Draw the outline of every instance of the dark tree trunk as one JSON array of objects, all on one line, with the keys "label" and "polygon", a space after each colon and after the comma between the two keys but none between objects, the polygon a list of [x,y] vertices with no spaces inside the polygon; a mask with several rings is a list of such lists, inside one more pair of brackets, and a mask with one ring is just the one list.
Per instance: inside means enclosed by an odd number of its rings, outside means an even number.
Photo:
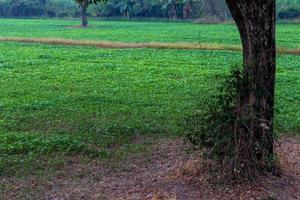
[{"label": "dark tree trunk", "polygon": [[211,0],[209,1],[210,9],[210,15],[212,16],[216,16],[217,15],[216,2],[215,0]]},{"label": "dark tree trunk", "polygon": [[248,129],[251,137],[253,137],[260,145],[257,150],[257,158],[259,162],[266,163],[269,156],[273,156],[273,129],[274,107],[275,74],[276,62],[275,23],[276,25],[275,10],[275,0],[226,0],[226,1],[239,30],[242,42],[244,66],[243,72],[248,81],[247,91],[243,91],[239,102],[241,113],[245,115],[249,114],[249,108],[254,116],[254,119],[248,123]]},{"label": "dark tree trunk", "polygon": [[175,2],[171,2],[173,3],[170,5],[169,16],[169,18],[174,20],[177,19],[177,13],[176,6]]},{"label": "dark tree trunk", "polygon": [[183,19],[189,19],[187,18],[191,17],[191,13],[193,12],[193,6],[191,2],[188,2],[184,4],[183,9]]},{"label": "dark tree trunk", "polygon": [[87,27],[88,25],[87,14],[88,2],[84,1],[79,5],[79,6],[81,14],[81,22],[82,20],[81,25],[83,27]]},{"label": "dark tree trunk", "polygon": [[170,14],[170,18],[174,20],[177,18],[177,15],[175,6],[172,6],[171,9]]}]

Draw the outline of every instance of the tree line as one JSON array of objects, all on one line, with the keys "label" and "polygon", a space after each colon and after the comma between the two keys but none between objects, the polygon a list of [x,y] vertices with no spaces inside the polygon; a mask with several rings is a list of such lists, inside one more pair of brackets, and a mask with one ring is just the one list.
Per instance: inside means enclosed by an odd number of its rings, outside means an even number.
[{"label": "tree line", "polygon": [[[108,2],[95,4],[88,6],[86,14],[89,17],[102,17],[107,18],[111,17],[118,18],[160,18],[176,20],[179,19],[202,19],[205,21],[225,21],[232,18],[224,0],[109,0]],[[0,0],[0,17],[41,17],[60,18],[68,17],[70,18],[82,16],[82,10],[77,6],[80,1],[72,0]],[[277,17],[280,19],[292,19],[300,17],[300,0],[279,0],[277,4]]]}]

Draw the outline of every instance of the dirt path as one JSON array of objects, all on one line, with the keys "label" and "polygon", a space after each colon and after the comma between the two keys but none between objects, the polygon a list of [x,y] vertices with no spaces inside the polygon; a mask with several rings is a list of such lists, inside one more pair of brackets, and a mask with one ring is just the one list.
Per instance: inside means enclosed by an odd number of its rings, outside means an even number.
[{"label": "dirt path", "polygon": [[[190,200],[203,199],[300,199],[300,142],[294,139],[288,138],[284,138],[277,145],[276,151],[278,152],[284,171],[282,178],[266,178],[257,181],[256,185],[241,185],[233,187],[211,183],[208,171],[208,165],[204,165],[197,155],[192,156],[187,153],[189,149],[180,139],[164,139],[160,143],[153,146],[153,149],[149,155],[141,157],[137,156],[122,162],[117,165],[104,165],[95,163],[81,164],[75,159],[59,174],[54,177],[47,180],[40,180],[36,177],[32,177],[27,180],[21,180],[7,179],[6,182],[10,184],[15,184],[14,188],[6,192],[4,198],[9,199],[68,199],[72,200],[81,199],[147,199],[151,200],[166,199]],[[23,191],[22,196],[19,191]],[[27,195],[23,196],[27,190]]]}]

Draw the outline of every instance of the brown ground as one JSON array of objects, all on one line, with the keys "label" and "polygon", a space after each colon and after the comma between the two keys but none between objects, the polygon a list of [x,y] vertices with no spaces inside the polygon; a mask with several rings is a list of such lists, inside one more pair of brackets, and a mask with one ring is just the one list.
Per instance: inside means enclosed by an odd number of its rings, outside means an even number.
[{"label": "brown ground", "polygon": [[300,144],[299,140],[288,138],[283,138],[278,143],[276,149],[279,155],[283,171],[282,178],[271,177],[258,179],[256,184],[250,185],[236,185],[233,187],[228,185],[213,183],[212,178],[208,172],[208,165],[203,162],[198,156],[192,156],[187,153],[188,148],[180,139],[164,139],[160,143],[155,145],[150,153],[145,156],[134,156],[118,164],[110,164],[112,163],[101,164],[94,162],[87,164],[83,164],[76,157],[71,161],[68,166],[64,166],[60,173],[56,173],[54,177],[42,180],[37,177],[31,177],[25,180],[18,180],[11,178],[3,179],[2,182],[13,186],[4,193],[3,199],[68,199],[72,200],[81,199],[146,199],[153,200],[176,199],[181,200],[218,199],[300,199]]}]

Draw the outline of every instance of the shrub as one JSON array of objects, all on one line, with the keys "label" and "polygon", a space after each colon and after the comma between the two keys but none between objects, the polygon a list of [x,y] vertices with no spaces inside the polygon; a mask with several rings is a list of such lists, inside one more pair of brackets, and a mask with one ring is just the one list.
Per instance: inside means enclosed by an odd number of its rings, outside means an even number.
[{"label": "shrub", "polygon": [[[273,169],[273,157],[265,159],[260,159],[269,153],[260,153],[264,152],[267,142],[265,138],[257,139],[249,129],[249,125],[259,126],[263,123],[254,114],[251,107],[240,107],[240,103],[245,93],[249,92],[255,88],[248,80],[240,70],[234,69],[221,85],[218,92],[213,98],[208,105],[202,106],[198,112],[186,118],[184,122],[185,134],[189,141],[194,145],[204,149],[206,158],[215,160],[224,174],[232,178],[232,180],[254,180],[255,175],[260,172],[265,172],[266,170]],[[266,159],[266,163],[262,163]]]},{"label": "shrub", "polygon": [[300,11],[299,9],[291,8],[286,8],[288,9],[283,9],[279,11],[278,16],[279,19],[284,19],[282,20],[290,19],[294,19],[300,17]]},{"label": "shrub", "polygon": [[15,0],[10,3],[9,12],[9,16],[18,17],[27,17],[38,16],[42,16],[44,13],[44,8],[40,2],[39,0]]}]

